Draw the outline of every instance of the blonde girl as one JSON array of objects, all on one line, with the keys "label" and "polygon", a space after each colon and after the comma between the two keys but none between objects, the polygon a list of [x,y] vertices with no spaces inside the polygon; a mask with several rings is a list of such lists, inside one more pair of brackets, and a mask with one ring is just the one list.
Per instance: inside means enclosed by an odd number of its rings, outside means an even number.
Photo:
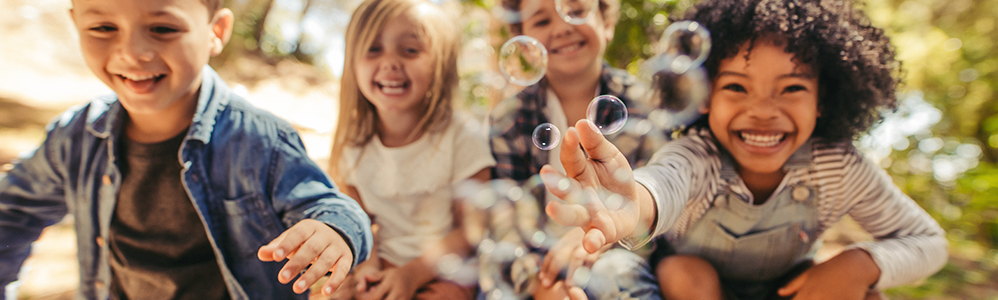
[{"label": "blonde girl", "polygon": [[360,203],[378,227],[371,258],[356,267],[345,285],[335,295],[343,298],[410,299],[415,298],[442,299],[471,299],[473,290],[436,278],[433,270],[436,260],[445,253],[463,254],[468,251],[453,211],[451,186],[458,182],[469,179],[487,180],[494,161],[482,131],[473,118],[453,109],[454,90],[458,82],[457,65],[458,34],[447,9],[422,0],[366,0],[355,10],[347,31],[345,67],[342,77],[339,117],[331,157],[330,173],[339,186]]}]

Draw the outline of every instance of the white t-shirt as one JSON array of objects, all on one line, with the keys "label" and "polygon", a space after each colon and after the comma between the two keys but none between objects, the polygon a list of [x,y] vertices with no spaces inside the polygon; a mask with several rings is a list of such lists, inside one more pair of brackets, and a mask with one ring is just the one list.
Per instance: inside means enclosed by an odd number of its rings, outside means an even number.
[{"label": "white t-shirt", "polygon": [[402,265],[421,255],[423,251],[439,241],[452,230],[452,185],[473,176],[481,170],[496,165],[480,122],[469,116],[455,111],[453,118],[445,130],[424,135],[414,142],[400,147],[385,147],[377,135],[363,147],[346,147],[339,163],[347,173],[344,177],[347,184],[356,188],[365,207],[381,227],[378,234],[378,255],[394,265]]}]

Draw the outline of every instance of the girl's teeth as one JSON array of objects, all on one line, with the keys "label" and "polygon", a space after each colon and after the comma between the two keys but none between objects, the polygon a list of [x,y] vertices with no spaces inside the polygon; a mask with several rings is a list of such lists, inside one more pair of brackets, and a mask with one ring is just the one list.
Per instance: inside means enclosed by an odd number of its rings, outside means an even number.
[{"label": "girl's teeth", "polygon": [[771,147],[777,145],[783,138],[786,134],[769,134],[765,135],[749,134],[744,132],[739,135],[745,143],[752,146],[763,147]]},{"label": "girl's teeth", "polygon": [[386,94],[401,94],[405,92],[405,88],[403,87],[397,87],[383,86],[382,88],[382,92]]}]

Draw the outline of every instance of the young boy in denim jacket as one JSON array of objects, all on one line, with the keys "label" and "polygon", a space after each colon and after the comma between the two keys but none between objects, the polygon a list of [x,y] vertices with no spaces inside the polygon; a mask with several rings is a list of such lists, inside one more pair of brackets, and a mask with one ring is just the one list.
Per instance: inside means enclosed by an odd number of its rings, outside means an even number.
[{"label": "young boy in denim jacket", "polygon": [[234,94],[207,64],[209,57],[219,54],[230,36],[234,20],[231,10],[220,8],[220,0],[163,0],[159,1],[75,0],[71,14],[80,36],[83,55],[94,74],[116,92],[65,112],[50,125],[47,137],[34,154],[17,164],[0,183],[0,286],[11,283],[42,229],[72,213],[76,226],[81,275],[78,298],[265,299],[304,298],[306,289],[328,272],[333,272],[322,291],[329,295],[354,265],[368,257],[371,245],[370,220],[355,201],[341,193],[308,157],[300,138],[290,124],[252,106]]}]

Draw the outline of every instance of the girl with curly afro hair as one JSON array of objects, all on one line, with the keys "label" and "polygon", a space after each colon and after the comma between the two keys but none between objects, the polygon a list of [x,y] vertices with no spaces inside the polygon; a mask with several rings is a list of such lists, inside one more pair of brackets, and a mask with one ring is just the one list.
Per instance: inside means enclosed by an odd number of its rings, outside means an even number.
[{"label": "girl with curly afro hair", "polygon": [[[616,241],[632,249],[653,241],[656,246],[650,260],[665,299],[881,299],[880,289],[917,281],[938,271],[947,260],[947,243],[940,225],[895,185],[889,175],[853,147],[852,140],[881,119],[880,111],[896,107],[896,90],[900,83],[900,65],[887,36],[848,0],[705,0],[674,21],[693,20],[710,31],[713,48],[704,64],[711,81],[709,102],[701,107],[702,118],[681,137],[660,148],[647,165],[632,172],[622,155],[585,119],[566,132],[560,156],[569,178],[546,166],[540,171],[551,193],[570,202],[549,201],[546,212],[557,222],[585,229],[582,244],[590,253]],[[874,237],[874,241],[851,245],[836,256],[817,264],[812,260],[821,234],[847,214]],[[628,201],[597,201],[607,191],[623,196]],[[582,196],[594,201],[579,201]]]}]

